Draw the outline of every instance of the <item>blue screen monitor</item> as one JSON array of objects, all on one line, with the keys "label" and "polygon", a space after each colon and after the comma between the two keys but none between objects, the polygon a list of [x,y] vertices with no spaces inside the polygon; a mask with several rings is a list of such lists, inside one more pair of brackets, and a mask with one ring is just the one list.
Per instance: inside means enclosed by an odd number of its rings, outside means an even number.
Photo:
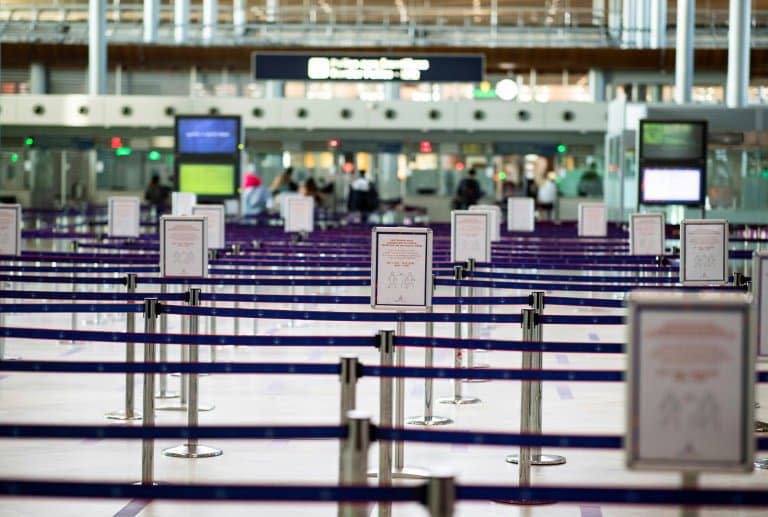
[{"label": "blue screen monitor", "polygon": [[231,155],[237,153],[240,138],[240,117],[234,116],[177,116],[176,121],[176,154],[215,155]]}]

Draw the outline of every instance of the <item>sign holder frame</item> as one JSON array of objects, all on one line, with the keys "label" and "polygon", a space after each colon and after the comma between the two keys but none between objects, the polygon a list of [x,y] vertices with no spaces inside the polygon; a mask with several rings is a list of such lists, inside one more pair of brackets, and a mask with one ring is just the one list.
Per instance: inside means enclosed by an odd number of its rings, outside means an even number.
[{"label": "sign holder frame", "polygon": [[[161,216],[159,228],[160,248],[160,276],[166,278],[196,278],[208,276],[208,254],[207,231],[207,218],[204,216],[172,216]],[[200,224],[202,228],[202,248],[201,267],[202,275],[171,275],[167,274],[166,262],[167,258],[165,252],[166,246],[165,239],[166,241],[167,222],[187,222]]]},{"label": "sign holder frame", "polygon": [[[141,199],[135,196],[110,196],[108,199],[108,236],[113,237],[138,238],[141,233]],[[114,225],[114,219],[113,212],[115,209],[115,203],[129,202],[136,206],[136,217],[137,219],[136,234],[132,235],[115,234]]]},{"label": "sign holder frame", "polygon": [[[434,241],[434,235],[432,229],[415,227],[374,227],[372,231],[371,248],[371,297],[370,304],[373,309],[398,310],[398,312],[410,310],[426,311],[432,307],[432,301],[433,281],[432,276]],[[378,275],[381,262],[378,251],[378,246],[382,235],[423,236],[425,249],[423,297],[424,303],[416,305],[410,304],[400,304],[379,303],[379,289]]]},{"label": "sign holder frame", "polygon": [[[607,237],[608,215],[607,205],[605,203],[589,202],[579,203],[578,208],[577,233],[577,237],[600,238]],[[605,232],[601,234],[584,234],[584,220],[585,216],[584,211],[585,208],[594,208],[597,207],[602,207],[604,215],[605,227]]]},{"label": "sign holder frame", "polygon": [[[663,256],[665,248],[665,214],[660,212],[654,212],[650,213],[633,213],[629,215],[629,233],[630,255],[646,255]],[[660,219],[661,224],[660,247],[659,245],[660,253],[644,254],[635,253],[634,228],[634,221],[640,219],[652,219]]]},{"label": "sign holder frame", "polygon": [[[314,197],[298,194],[296,195],[291,195],[284,199],[283,212],[284,223],[283,227],[285,233],[310,233],[314,231],[315,223],[315,219],[314,214],[315,208]],[[309,228],[303,227],[295,228],[296,224],[288,224],[294,222],[290,215],[291,209],[291,204],[298,200],[303,203],[309,201],[311,205],[311,223]]]},{"label": "sign holder frame", "polygon": [[[728,284],[728,253],[729,231],[729,224],[727,220],[723,219],[683,219],[680,224],[680,260],[679,277],[682,284],[688,286],[700,286],[723,285]],[[693,226],[702,226],[705,225],[723,225],[723,240],[722,244],[723,252],[723,264],[722,277],[717,279],[688,279],[685,266],[687,253],[686,236],[686,228]]]},{"label": "sign holder frame", "polygon": [[[531,233],[535,232],[536,223],[535,210],[535,202],[533,198],[527,197],[509,197],[507,200],[507,232],[520,232]],[[525,205],[531,207],[531,229],[522,230],[520,229],[512,228],[514,210],[512,210],[512,205],[520,201],[525,201]]]},{"label": "sign holder frame", "polygon": [[477,257],[466,257],[469,258],[475,258],[476,262],[490,262],[492,258],[492,252],[491,217],[489,212],[484,210],[453,210],[451,213],[451,262],[462,262],[456,258],[457,253],[456,232],[456,219],[462,217],[481,217],[485,218],[485,254],[483,258]]},{"label": "sign holder frame", "polygon": [[11,211],[15,212],[15,221],[16,231],[15,230],[14,252],[10,255],[19,256],[22,250],[22,234],[21,230],[22,224],[22,209],[21,204],[16,203],[10,204],[0,203],[0,210],[7,211]]},{"label": "sign holder frame", "polygon": [[[676,471],[683,473],[684,483],[696,483],[695,475],[701,472],[748,472],[752,470],[755,445],[753,432],[755,368],[755,339],[751,305],[747,296],[742,293],[684,293],[672,291],[634,291],[627,298],[627,349],[628,367],[626,375],[626,393],[627,407],[626,414],[625,463],[629,469]],[[639,330],[642,326],[641,315],[648,310],[663,311],[671,314],[682,311],[689,311],[694,308],[696,312],[729,313],[739,313],[744,324],[738,328],[741,354],[739,370],[741,374],[740,387],[742,413],[740,435],[742,439],[738,461],[724,461],[708,460],[697,463],[691,460],[682,464],[680,459],[642,459],[638,450],[640,422],[639,408],[640,404],[640,386],[641,354],[639,350],[644,347],[639,336]]]},{"label": "sign holder frame", "polygon": [[[192,216],[200,216],[207,217],[206,212],[210,212],[214,211],[219,212],[219,218],[218,230],[221,237],[221,246],[217,247],[209,247],[209,249],[224,249],[226,246],[226,229],[225,231],[226,223],[226,211],[223,204],[196,204],[192,206]],[[210,232],[209,230],[207,239],[208,241],[208,245],[211,246]],[[195,213],[199,210],[204,213]]]}]

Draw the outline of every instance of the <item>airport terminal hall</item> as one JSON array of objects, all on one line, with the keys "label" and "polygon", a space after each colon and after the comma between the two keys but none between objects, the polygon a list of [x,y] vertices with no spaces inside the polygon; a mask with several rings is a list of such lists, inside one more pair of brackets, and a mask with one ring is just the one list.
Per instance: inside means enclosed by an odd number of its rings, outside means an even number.
[{"label": "airport terminal hall", "polygon": [[768,0],[0,0],[0,517],[768,517]]}]

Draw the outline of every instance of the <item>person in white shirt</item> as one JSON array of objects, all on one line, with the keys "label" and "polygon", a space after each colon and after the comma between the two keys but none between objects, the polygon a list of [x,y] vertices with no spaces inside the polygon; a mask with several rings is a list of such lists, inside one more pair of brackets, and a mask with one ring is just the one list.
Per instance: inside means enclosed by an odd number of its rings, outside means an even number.
[{"label": "person in white shirt", "polygon": [[544,181],[538,189],[537,196],[537,204],[543,219],[546,213],[546,220],[552,220],[553,218],[554,209],[557,201],[557,187],[555,181],[555,172],[550,171],[547,175]]}]

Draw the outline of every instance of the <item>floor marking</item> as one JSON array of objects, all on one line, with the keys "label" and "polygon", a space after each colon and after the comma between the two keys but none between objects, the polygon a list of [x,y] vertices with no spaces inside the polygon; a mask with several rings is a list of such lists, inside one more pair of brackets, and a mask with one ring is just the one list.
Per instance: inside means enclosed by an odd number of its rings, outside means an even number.
[{"label": "floor marking", "polygon": [[128,503],[113,516],[116,517],[134,517],[144,510],[150,503],[150,500],[134,499]]},{"label": "floor marking", "polygon": [[83,346],[73,346],[73,347],[69,349],[61,354],[60,353],[60,357],[65,357],[73,355],[78,353],[82,351],[87,347]]},{"label": "floor marking", "polygon": [[602,512],[600,506],[592,506],[582,505],[580,507],[581,517],[602,517]]},{"label": "floor marking", "polygon": [[596,333],[592,332],[588,334],[588,338],[592,341],[600,341],[599,335]]},{"label": "floor marking", "polygon": [[561,400],[573,400],[574,397],[569,387],[565,385],[557,385],[556,389]]},{"label": "floor marking", "polygon": [[569,364],[569,360],[567,355],[565,354],[557,354],[556,357],[558,364]]}]

